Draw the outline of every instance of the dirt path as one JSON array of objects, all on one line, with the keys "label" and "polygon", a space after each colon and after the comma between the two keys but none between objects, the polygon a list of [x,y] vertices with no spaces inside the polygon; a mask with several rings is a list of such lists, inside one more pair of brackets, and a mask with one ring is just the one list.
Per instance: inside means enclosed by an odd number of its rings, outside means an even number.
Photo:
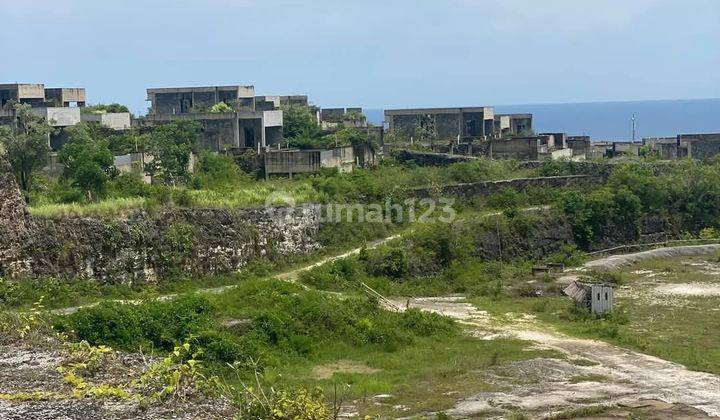
[{"label": "dirt path", "polygon": [[634,253],[609,256],[587,262],[583,267],[589,268],[616,269],[649,259],[664,258],[670,258],[678,256],[686,256],[711,254],[720,250],[720,244],[708,244],[704,245],[697,245],[679,246],[659,248]]},{"label": "dirt path", "polygon": [[356,248],[341,254],[324,258],[312,264],[287,272],[275,276],[276,278],[287,281],[293,282],[297,281],[299,274],[301,273],[323,265],[327,263],[343,259],[360,253],[363,248],[368,249],[372,249],[385,244],[393,240],[400,238],[402,234],[396,234],[369,243],[365,246]]},{"label": "dirt path", "polygon": [[[538,386],[518,386],[507,392],[491,392],[483,393],[461,400],[448,414],[466,416],[482,413],[495,406],[512,405],[528,410],[535,410],[543,406],[585,407],[589,403],[632,404],[640,400],[654,400],[687,405],[703,412],[710,416],[720,416],[720,377],[707,373],[691,371],[681,365],[598,341],[569,337],[540,324],[530,315],[520,315],[503,319],[496,319],[465,301],[462,296],[451,297],[400,299],[394,301],[398,306],[417,308],[449,316],[468,326],[478,328],[472,332],[480,338],[492,339],[502,336],[513,337],[534,342],[541,347],[558,350],[572,359],[589,360],[594,366],[564,366],[559,362],[539,369],[544,379]],[[587,380],[573,383],[571,374],[594,378],[608,378],[601,380]],[[570,372],[564,375],[557,375],[561,370],[569,368]],[[526,375],[530,365],[519,368]]]}]

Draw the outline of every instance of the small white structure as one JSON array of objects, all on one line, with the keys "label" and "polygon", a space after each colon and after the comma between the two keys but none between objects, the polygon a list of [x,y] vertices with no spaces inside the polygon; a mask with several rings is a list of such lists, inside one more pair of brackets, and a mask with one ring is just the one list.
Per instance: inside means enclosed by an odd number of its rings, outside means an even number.
[{"label": "small white structure", "polygon": [[612,312],[613,306],[613,297],[614,287],[604,284],[585,284],[574,281],[562,291],[567,295],[573,299],[579,307],[585,308],[594,314],[606,314]]}]

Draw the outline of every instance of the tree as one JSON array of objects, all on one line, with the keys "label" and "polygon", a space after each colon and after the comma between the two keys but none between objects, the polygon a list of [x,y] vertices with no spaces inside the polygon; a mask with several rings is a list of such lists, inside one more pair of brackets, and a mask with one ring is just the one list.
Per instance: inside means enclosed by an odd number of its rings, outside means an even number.
[{"label": "tree", "polygon": [[283,109],[283,134],[285,138],[296,138],[302,135],[304,138],[316,138],[320,137],[320,126],[308,107],[296,105],[292,105]]},{"label": "tree", "polygon": [[80,110],[84,113],[96,113],[100,114],[105,113],[128,113],[130,112],[128,107],[124,105],[117,103],[112,103],[110,104],[98,104],[84,107]]},{"label": "tree", "polygon": [[197,151],[200,123],[189,120],[180,120],[155,127],[148,137],[148,152],[153,156],[153,160],[146,167],[147,171],[156,179],[167,184],[174,185],[187,182],[189,178],[189,172],[190,154]]},{"label": "tree", "polygon": [[73,181],[73,185],[81,189],[89,201],[94,201],[105,193],[109,175],[114,168],[114,157],[109,148],[107,139],[99,138],[93,138],[91,129],[84,122],[67,129],[69,141],[64,145],[59,154],[60,161],[65,165],[63,175]]},{"label": "tree", "polygon": [[3,144],[16,177],[22,189],[27,193],[31,186],[32,174],[43,167],[48,162],[50,151],[48,140],[48,136],[52,128],[45,122],[43,118],[33,113],[29,105],[17,104],[13,106],[16,113],[15,123],[11,126],[0,126],[0,140]]}]

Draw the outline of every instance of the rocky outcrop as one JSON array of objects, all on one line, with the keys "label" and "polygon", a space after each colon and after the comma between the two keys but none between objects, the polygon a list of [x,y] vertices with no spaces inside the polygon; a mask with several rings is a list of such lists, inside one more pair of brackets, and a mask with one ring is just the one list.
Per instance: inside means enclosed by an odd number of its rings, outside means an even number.
[{"label": "rocky outcrop", "polygon": [[320,228],[320,210],[311,206],[280,209],[171,209],[154,212],[138,211],[125,218],[110,221],[94,218],[43,219],[30,216],[7,160],[0,156],[0,277],[51,277],[88,278],[110,283],[154,282],[160,277],[224,273],[236,270],[256,258],[276,259],[286,255],[306,253],[321,247],[315,239]]},{"label": "rocky outcrop", "polygon": [[30,262],[26,257],[23,247],[30,237],[31,231],[31,222],[27,207],[13,174],[10,164],[0,150],[0,276],[21,276],[28,273],[30,269]]},{"label": "rocky outcrop", "polygon": [[313,207],[288,208],[280,218],[264,209],[234,210],[222,209],[174,209],[155,213],[137,212],[125,219],[108,221],[93,218],[47,219],[36,219],[34,233],[28,248],[33,261],[33,273],[38,276],[83,277],[109,283],[153,282],[160,277],[187,276],[233,272],[256,258],[276,259],[286,255],[307,253],[320,247],[315,238],[320,226],[319,212]]},{"label": "rocky outcrop", "polygon": [[531,187],[549,187],[556,188],[580,185],[598,185],[604,182],[603,178],[599,177],[584,175],[571,175],[567,176],[552,176],[546,177],[524,178],[494,181],[487,181],[472,183],[466,183],[430,188],[419,188],[410,190],[411,195],[419,198],[423,198],[435,196],[449,196],[464,199],[468,199],[480,195],[491,195],[507,188],[511,188],[521,190]]}]

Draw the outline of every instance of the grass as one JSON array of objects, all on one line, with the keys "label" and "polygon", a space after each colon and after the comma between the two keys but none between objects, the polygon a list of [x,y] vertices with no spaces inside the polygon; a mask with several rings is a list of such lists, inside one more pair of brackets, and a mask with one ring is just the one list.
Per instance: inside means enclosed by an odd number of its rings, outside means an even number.
[{"label": "grass", "polygon": [[[352,344],[340,339],[321,340],[308,357],[292,357],[284,362],[266,369],[265,376],[271,381],[281,381],[288,384],[310,388],[320,386],[328,396],[332,396],[337,388],[344,389],[345,385],[350,385],[346,399],[359,400],[360,415],[383,416],[411,415],[431,410],[448,409],[461,397],[484,391],[495,390],[483,380],[480,371],[512,361],[529,359],[537,357],[561,357],[554,351],[529,350],[527,342],[509,339],[497,340],[480,340],[461,334],[435,334],[422,337],[418,336],[408,344],[397,346]],[[273,292],[267,295],[267,289],[259,293],[252,291],[253,286],[248,283],[247,288],[240,289],[215,297],[216,303],[221,309],[220,317],[237,319],[251,318],[264,308],[281,306],[280,302],[288,298]],[[316,367],[349,361],[354,365],[368,367],[369,373],[337,371],[330,378],[318,379],[313,372]],[[391,394],[380,406],[371,397],[380,394]],[[395,411],[392,407],[401,405],[407,407],[407,411]],[[339,299],[334,295],[320,294],[327,300]],[[391,317],[391,313],[382,311],[382,317]],[[325,320],[331,324],[337,321]]]},{"label": "grass", "polygon": [[[238,288],[218,295],[210,295],[201,300],[183,300],[176,310],[172,302],[154,303],[123,309],[106,305],[81,311],[71,316],[69,324],[59,324],[60,330],[73,331],[95,344],[110,343],[120,348],[134,349],[135,336],[144,349],[170,348],[182,331],[195,331],[196,342],[210,346],[205,354],[220,357],[236,352],[236,343],[260,365],[264,380],[273,385],[285,387],[321,387],[330,400],[337,389],[342,389],[346,400],[358,400],[358,408],[363,415],[409,415],[450,408],[460,398],[480,392],[497,390],[483,380],[482,371],[514,361],[542,357],[563,357],[556,352],[530,349],[529,343],[513,339],[481,340],[462,334],[454,324],[439,316],[410,311],[406,313],[387,312],[365,297],[343,297],[305,289],[293,284],[257,278],[240,281]],[[223,364],[211,364],[213,370],[231,383],[251,381],[251,377],[238,377]],[[318,367],[334,365],[342,368],[320,379],[315,372]],[[391,394],[389,398],[380,403],[371,397],[380,394]],[[207,307],[212,307],[210,325],[204,314]],[[244,320],[238,324],[223,325],[226,320]],[[199,316],[193,313],[194,307],[203,308]],[[109,322],[116,327],[108,331],[104,326]],[[408,408],[399,411],[393,408],[400,405]],[[361,368],[342,370],[347,365]]]},{"label": "grass", "polygon": [[52,218],[60,218],[81,217],[98,216],[102,217],[115,216],[144,207],[149,201],[143,197],[133,197],[131,198],[118,198],[108,199],[95,203],[76,203],[54,204],[45,204],[29,207],[30,214],[37,217]]},{"label": "grass", "polygon": [[[685,365],[690,369],[720,374],[720,337],[717,333],[717,309],[720,305],[720,296],[671,296],[655,295],[653,290],[656,285],[671,283],[717,283],[717,275],[702,272],[702,267],[682,264],[686,262],[715,261],[713,256],[699,257],[686,257],[658,260],[648,260],[624,269],[616,274],[622,276],[625,288],[616,295],[614,314],[603,318],[594,317],[577,310],[570,300],[563,296],[553,297],[530,298],[502,296],[498,298],[486,297],[476,297],[470,300],[478,307],[501,319],[506,314],[529,313],[563,333],[582,338],[600,339],[614,344]],[[639,270],[650,270],[663,275],[650,277],[632,273]]]},{"label": "grass", "polygon": [[243,187],[224,191],[202,190],[190,191],[192,206],[212,208],[234,208],[255,207],[264,205],[269,196],[275,200],[268,204],[288,205],[322,201],[325,197],[306,182],[292,182],[275,181],[271,182],[259,182]]},{"label": "grass", "polygon": [[148,207],[167,206],[173,203],[188,206],[207,208],[245,208],[263,206],[270,197],[273,204],[298,204],[312,202],[373,202],[384,203],[386,198],[402,195],[404,189],[408,188],[531,176],[535,174],[536,170],[518,169],[516,162],[509,161],[497,162],[482,160],[476,162],[460,163],[442,168],[397,164],[390,158],[376,168],[361,169],[345,174],[326,172],[298,177],[294,179],[278,179],[253,181],[243,177],[238,181],[196,190],[184,187],[170,188],[138,188],[137,194],[143,191],[142,195],[137,195],[110,197],[95,203],[65,203],[56,201],[72,199],[82,199],[82,195],[72,187],[49,180],[48,184],[62,191],[53,193],[49,186],[45,192],[34,192],[29,211],[35,216],[51,218],[78,217],[109,217],[121,215],[133,210]]}]

